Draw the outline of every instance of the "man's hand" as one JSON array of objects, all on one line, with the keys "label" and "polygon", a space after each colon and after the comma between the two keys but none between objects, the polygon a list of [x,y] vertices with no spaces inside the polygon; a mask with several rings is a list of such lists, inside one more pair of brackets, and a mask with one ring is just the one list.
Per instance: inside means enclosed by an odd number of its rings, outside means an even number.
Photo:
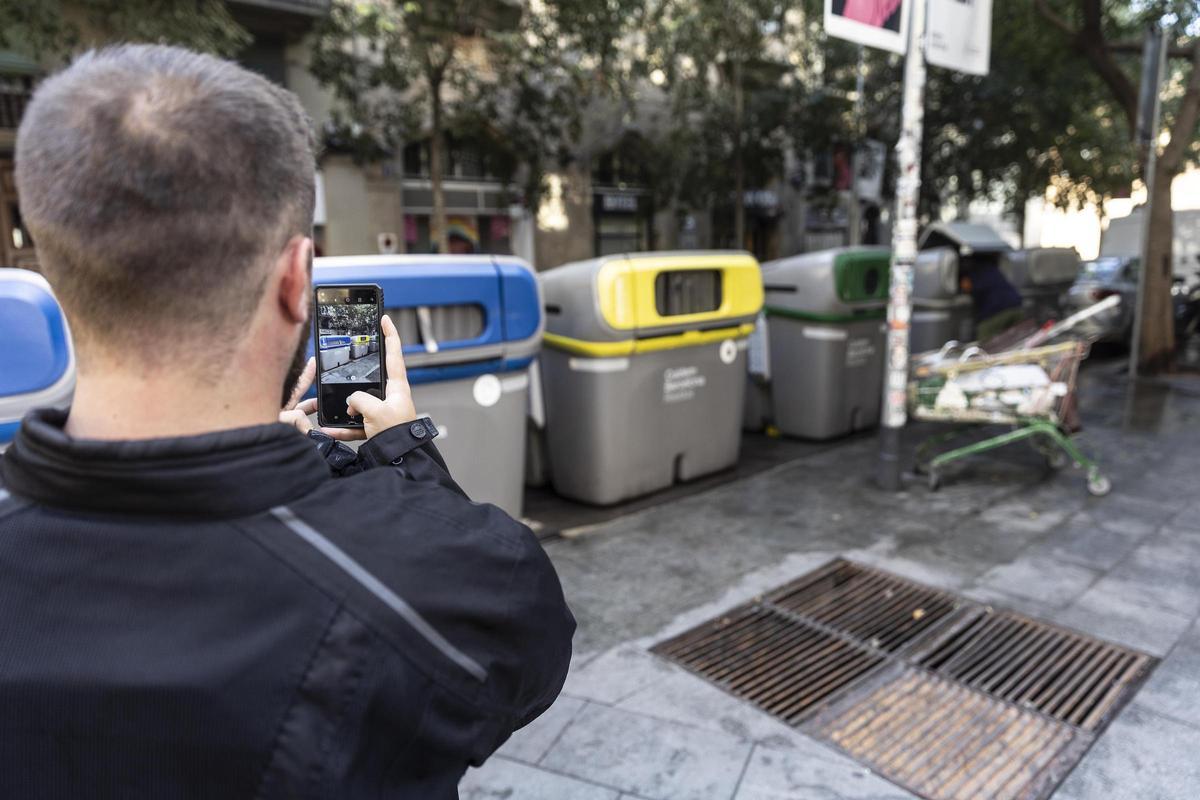
[{"label": "man's hand", "polygon": [[345,441],[368,438],[392,427],[415,420],[417,416],[403,358],[402,343],[397,330],[389,316],[384,315],[381,320],[384,344],[387,379],[383,400],[363,391],[357,391],[347,398],[348,413],[363,415],[364,428],[321,428],[322,432],[333,438]]},{"label": "man's hand", "polygon": [[314,381],[316,372],[316,358],[310,358],[298,379],[294,390],[279,416],[279,422],[295,426],[301,433],[305,434],[313,428],[308,416],[317,410],[317,398],[300,401]]}]

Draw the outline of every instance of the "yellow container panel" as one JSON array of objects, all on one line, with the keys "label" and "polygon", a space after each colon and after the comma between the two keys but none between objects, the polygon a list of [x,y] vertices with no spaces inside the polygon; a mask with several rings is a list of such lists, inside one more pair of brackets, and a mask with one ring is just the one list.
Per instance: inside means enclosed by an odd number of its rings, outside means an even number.
[{"label": "yellow container panel", "polygon": [[[762,279],[758,262],[751,255],[736,253],[700,253],[640,257],[610,261],[602,266],[597,277],[597,292],[601,315],[606,323],[615,330],[651,329],[672,326],[697,324],[752,316],[758,313],[763,303]],[[704,312],[664,316],[659,314],[656,299],[656,279],[661,273],[686,270],[718,270],[721,274],[721,302],[718,308]]]}]

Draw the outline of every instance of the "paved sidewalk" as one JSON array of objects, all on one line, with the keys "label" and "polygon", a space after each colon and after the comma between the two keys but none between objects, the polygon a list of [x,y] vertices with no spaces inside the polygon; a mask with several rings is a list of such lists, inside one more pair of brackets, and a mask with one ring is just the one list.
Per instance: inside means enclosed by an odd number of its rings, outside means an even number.
[{"label": "paved sidewalk", "polygon": [[896,496],[878,492],[868,485],[875,454],[874,438],[857,439],[739,482],[607,523],[579,538],[547,543],[580,624],[573,668],[563,695],[550,711],[507,743],[496,757],[463,779],[462,797],[519,800],[614,798],[725,800],[878,800],[911,796],[837,752],[646,652],[648,646],[839,556],[879,566],[905,576],[1149,652],[1165,659],[1054,796],[1058,798],[1196,798],[1200,792],[1200,524],[1200,384],[1183,382],[1172,388],[1143,388],[1130,401],[1114,364],[1101,364],[1087,375],[1084,408],[1088,446],[1100,455],[1116,488],[1107,498],[1090,498],[1078,471],[1049,474],[1032,452],[1017,448],[971,462],[933,495],[919,484]]}]

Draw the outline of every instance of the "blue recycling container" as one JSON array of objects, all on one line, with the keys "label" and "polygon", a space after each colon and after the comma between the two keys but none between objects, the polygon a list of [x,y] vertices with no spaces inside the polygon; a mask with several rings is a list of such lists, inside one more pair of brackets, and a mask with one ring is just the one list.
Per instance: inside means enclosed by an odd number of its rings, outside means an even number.
[{"label": "blue recycling container", "polygon": [[0,450],[12,440],[24,414],[35,407],[68,407],[72,396],[75,378],[74,352],[65,318],[46,280],[39,274],[23,269],[0,268]]},{"label": "blue recycling container", "polygon": [[430,415],[439,426],[438,446],[456,480],[474,501],[494,503],[516,517],[521,514],[526,437],[525,429],[531,366],[540,349],[544,321],[539,284],[529,263],[511,256],[385,255],[318,258],[314,262],[313,285],[376,284],[383,289],[383,307],[396,325],[402,340],[407,371],[418,413]]}]

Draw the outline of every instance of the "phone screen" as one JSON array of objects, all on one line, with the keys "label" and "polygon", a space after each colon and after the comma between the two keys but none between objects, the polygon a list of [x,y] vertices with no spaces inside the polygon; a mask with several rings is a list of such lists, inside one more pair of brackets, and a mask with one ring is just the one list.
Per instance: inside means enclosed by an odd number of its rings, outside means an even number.
[{"label": "phone screen", "polygon": [[382,290],[374,285],[316,286],[315,298],[314,331],[318,364],[317,378],[318,416],[321,425],[335,427],[361,427],[362,416],[347,414],[346,400],[354,392],[365,391],[381,398],[386,379],[383,354],[383,339],[380,329]]}]

